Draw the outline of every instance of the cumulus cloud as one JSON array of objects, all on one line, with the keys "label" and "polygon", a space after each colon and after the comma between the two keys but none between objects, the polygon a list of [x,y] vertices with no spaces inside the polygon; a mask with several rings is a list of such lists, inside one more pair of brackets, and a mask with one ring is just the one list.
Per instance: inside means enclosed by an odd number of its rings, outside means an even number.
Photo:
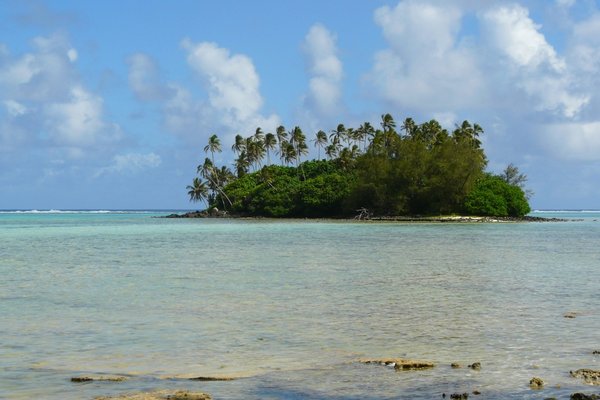
[{"label": "cumulus cloud", "polygon": [[280,123],[277,115],[264,116],[261,112],[263,100],[260,90],[260,79],[252,61],[247,55],[233,54],[228,50],[210,42],[195,43],[186,38],[181,44],[186,54],[187,63],[203,86],[206,98],[196,96],[197,88],[184,87],[181,83],[163,81],[160,77],[156,63],[148,56],[143,54],[137,54],[129,58],[129,85],[138,99],[145,101],[158,101],[162,112],[164,125],[167,130],[193,143],[203,142],[211,133],[218,133],[226,143],[232,140],[236,133],[248,134],[260,126],[266,131],[274,129]]},{"label": "cumulus cloud", "polygon": [[418,110],[425,109],[436,112],[446,112],[481,103],[484,93],[482,76],[473,52],[468,43],[458,39],[463,15],[461,9],[451,2],[420,1],[408,0],[397,3],[396,7],[383,6],[375,11],[375,22],[380,28],[390,48],[376,53],[373,69],[367,76],[366,82],[370,93],[373,89],[383,100],[394,106]]},{"label": "cumulus cloud", "polygon": [[37,37],[32,40],[33,51],[20,55],[12,56],[6,47],[0,60],[0,101],[4,106],[4,116],[0,134],[0,149],[11,150],[18,144],[23,144],[27,142],[26,138],[39,143],[43,142],[52,147],[67,147],[70,155],[80,155],[83,149],[119,140],[121,133],[119,127],[104,120],[103,99],[85,88],[76,69],[77,52],[69,43],[65,36],[56,34],[46,37]]},{"label": "cumulus cloud", "polygon": [[342,64],[337,54],[336,37],[322,25],[317,24],[312,26],[306,36],[302,47],[305,55],[308,72],[310,76],[309,87],[309,91],[304,101],[304,105],[311,112],[319,116],[330,116],[335,114],[340,111],[341,105],[341,83],[343,75],[343,69]]},{"label": "cumulus cloud", "polygon": [[502,57],[503,64],[507,71],[515,81],[516,86],[523,90],[526,94],[537,102],[536,109],[540,111],[555,111],[567,117],[575,117],[589,101],[589,95],[574,90],[574,78],[570,75],[565,60],[559,56],[540,31],[540,27],[530,17],[527,9],[517,4],[510,5],[495,7],[485,12],[482,17],[486,38]]},{"label": "cumulus cloud", "polygon": [[94,175],[95,178],[108,174],[133,174],[141,172],[151,168],[156,168],[161,164],[162,160],[160,156],[152,152],[145,154],[136,153],[120,154],[114,156],[111,164],[105,167],[98,169]]},{"label": "cumulus cloud", "polygon": [[214,43],[204,42],[195,44],[189,40],[183,40],[182,47],[186,50],[188,64],[206,84],[210,104],[217,110],[233,113],[235,118],[239,120],[245,120],[256,114],[262,106],[263,100],[259,90],[259,77],[250,58],[240,54],[230,54],[229,50],[218,46]]}]

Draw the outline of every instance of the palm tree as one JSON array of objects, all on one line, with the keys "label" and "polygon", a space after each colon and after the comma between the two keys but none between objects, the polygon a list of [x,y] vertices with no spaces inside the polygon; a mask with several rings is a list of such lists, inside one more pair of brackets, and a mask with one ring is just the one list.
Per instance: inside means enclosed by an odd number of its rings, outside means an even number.
[{"label": "palm tree", "polygon": [[388,113],[381,116],[382,120],[381,123],[380,123],[384,132],[388,132],[392,130],[396,127],[396,124],[391,114]]},{"label": "palm tree", "polygon": [[479,149],[481,145],[481,141],[479,140],[479,136],[484,133],[482,127],[477,124],[471,125],[466,119],[461,125],[457,125],[453,133],[453,138],[458,142],[464,141],[465,142],[470,143],[473,148]]},{"label": "palm tree", "polygon": [[334,159],[336,156],[338,152],[338,146],[334,143],[332,143],[327,146],[326,145],[325,151],[326,155],[331,159]]},{"label": "palm tree", "polygon": [[285,148],[287,144],[287,133],[284,126],[282,125],[281,125],[277,127],[276,131],[276,135],[279,146],[278,152],[280,156],[281,162],[282,166],[283,165],[284,159]]},{"label": "palm tree", "polygon": [[248,160],[250,164],[255,166],[255,171],[259,168],[266,153],[264,143],[262,140],[257,140],[252,136],[246,139],[246,149]]},{"label": "palm tree", "polygon": [[188,193],[190,197],[190,201],[195,202],[202,201],[206,203],[208,196],[208,188],[205,183],[201,181],[197,176],[193,180],[192,185],[187,185]]},{"label": "palm tree", "polygon": [[275,149],[277,144],[277,140],[276,136],[272,133],[268,133],[265,135],[264,142],[264,147],[266,150],[267,160],[267,164],[270,164],[270,150],[274,150]]},{"label": "palm tree", "polygon": [[384,147],[387,149],[391,142],[391,136],[394,131],[396,124],[391,114],[388,113],[381,116],[382,121],[380,123],[383,130],[384,142]]},{"label": "palm tree", "polygon": [[408,117],[404,121],[401,128],[405,133],[407,136],[412,137],[415,135],[416,130],[417,126],[412,118]]},{"label": "palm tree", "polygon": [[282,155],[283,159],[288,166],[291,163],[295,160],[296,160],[297,155],[295,146],[289,142],[285,142],[285,148],[283,149],[283,153]]},{"label": "palm tree", "polygon": [[245,143],[244,139],[241,135],[237,134],[235,137],[235,141],[231,148],[235,153],[240,154],[241,151],[245,149]]},{"label": "palm tree", "polygon": [[318,149],[318,158],[320,161],[320,151],[322,147],[324,148],[328,141],[327,139],[327,135],[324,131],[320,130],[316,133],[316,135],[315,139],[311,140],[314,142],[315,147],[319,148]]},{"label": "palm tree", "polygon": [[368,122],[364,122],[357,130],[358,134],[358,140],[362,140],[363,142],[363,151],[366,151],[367,146],[366,143],[368,138],[370,138],[374,137],[375,133],[375,131],[372,125]]},{"label": "palm tree", "polygon": [[342,141],[343,140],[345,140],[346,130],[345,126],[342,124],[338,124],[338,125],[335,130],[332,130],[331,133],[329,137],[332,142],[336,142],[338,143]]},{"label": "palm tree", "polygon": [[214,153],[217,152],[221,152],[221,144],[219,139],[217,135],[215,134],[214,134],[210,136],[208,143],[204,148],[204,151],[208,153],[210,151],[211,154],[211,158],[214,165]]},{"label": "palm tree", "polygon": [[246,150],[242,150],[239,155],[238,157],[235,161],[235,166],[237,177],[240,178],[246,174],[247,173],[250,166],[250,163],[248,159]]},{"label": "palm tree", "polygon": [[257,127],[255,131],[254,138],[257,141],[262,141],[264,137],[264,135],[262,129],[259,127]]},{"label": "palm tree", "polygon": [[293,128],[290,134],[290,144],[294,147],[296,154],[296,163],[299,164],[300,160],[300,156],[308,153],[308,148],[306,144],[306,137],[299,126]]}]

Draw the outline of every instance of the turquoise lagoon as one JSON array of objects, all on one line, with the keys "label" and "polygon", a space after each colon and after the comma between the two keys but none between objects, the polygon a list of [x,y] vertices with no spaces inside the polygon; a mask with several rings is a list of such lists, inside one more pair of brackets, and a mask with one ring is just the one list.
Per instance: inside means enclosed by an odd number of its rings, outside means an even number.
[{"label": "turquoise lagoon", "polygon": [[[481,223],[459,224],[356,223],[343,221],[199,220],[152,218],[169,212],[13,212],[0,212],[0,399],[91,399],[97,396],[156,389],[184,389],[209,392],[216,399],[432,399],[449,393],[480,391],[484,399],[563,398],[576,391],[599,393],[598,389],[569,376],[569,370],[600,367],[600,356],[591,354],[600,347],[600,212],[537,212],[533,215],[567,218],[570,222],[542,223]],[[359,358],[405,357],[435,361],[439,366],[427,371],[397,372],[388,367],[359,364]],[[72,383],[69,378],[88,374],[123,374],[131,377],[125,382]],[[183,379],[196,376],[235,376],[241,379],[224,382],[200,382]],[[545,379],[546,388],[533,392],[527,384],[534,375]],[[465,367],[474,361],[483,364],[479,372]],[[450,369],[451,362],[461,363],[465,368]],[[564,318],[571,311],[577,318]]]}]

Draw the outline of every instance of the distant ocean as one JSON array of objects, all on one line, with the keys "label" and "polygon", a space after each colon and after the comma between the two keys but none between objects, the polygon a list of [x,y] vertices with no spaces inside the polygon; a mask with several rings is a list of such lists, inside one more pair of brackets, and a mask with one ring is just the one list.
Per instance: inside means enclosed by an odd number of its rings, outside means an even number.
[{"label": "distant ocean", "polygon": [[[569,219],[565,222],[521,223],[360,223],[345,221],[189,219],[152,218],[177,212],[173,210],[0,210],[0,399],[83,399],[155,389],[183,389],[208,392],[216,399],[434,399],[446,394],[479,391],[482,399],[521,399],[568,398],[572,392],[600,393],[599,389],[569,375],[569,371],[584,368],[600,369],[600,324],[600,210],[568,210],[536,211],[531,215]],[[399,372],[387,367],[357,363],[358,359],[395,357],[431,360],[438,365],[432,370]],[[71,376],[121,374],[130,378],[123,382],[71,383]],[[185,379],[199,376],[228,376],[241,378],[233,381],[202,382]],[[530,390],[529,380],[536,375],[546,382],[544,390]],[[481,362],[480,371],[468,369],[467,364]],[[463,364],[463,368],[450,368],[452,362]]]}]

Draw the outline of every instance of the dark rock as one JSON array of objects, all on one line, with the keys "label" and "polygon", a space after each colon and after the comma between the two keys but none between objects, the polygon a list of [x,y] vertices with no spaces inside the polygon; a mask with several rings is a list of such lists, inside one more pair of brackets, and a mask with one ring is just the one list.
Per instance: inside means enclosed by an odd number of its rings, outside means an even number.
[{"label": "dark rock", "polygon": [[70,382],[79,383],[96,381],[100,381],[121,382],[127,380],[128,378],[124,376],[80,376],[76,377],[72,377]]},{"label": "dark rock", "polygon": [[457,393],[455,393],[450,395],[450,399],[459,400],[467,400],[469,396],[469,394],[467,393],[461,393],[463,394]]},{"label": "dark rock", "polygon": [[564,318],[573,319],[577,317],[578,315],[578,313],[576,312],[568,312],[563,315]]},{"label": "dark rock", "polygon": [[197,377],[189,378],[189,380],[198,381],[231,381],[237,379],[233,377],[228,377],[224,376],[220,377],[216,376],[211,377],[207,376],[199,376],[201,377]]},{"label": "dark rock", "polygon": [[594,355],[600,355],[600,350],[595,350],[591,353]]},{"label": "dark rock", "polygon": [[600,385],[600,370],[584,369],[579,369],[575,371],[570,371],[570,376],[583,379],[585,383],[593,385]]},{"label": "dark rock", "polygon": [[456,369],[462,368],[462,365],[458,363],[452,363],[451,366],[451,368]]},{"label": "dark rock", "polygon": [[600,396],[599,396],[595,394],[588,394],[577,392],[579,393],[575,393],[571,394],[570,399],[573,400],[600,400]]},{"label": "dark rock", "polygon": [[544,386],[544,382],[541,378],[537,377],[533,377],[530,381],[529,384],[532,389],[540,389]]},{"label": "dark rock", "polygon": [[481,364],[480,362],[476,362],[468,366],[470,368],[474,370],[480,370],[481,368]]},{"label": "dark rock", "polygon": [[476,390],[475,390],[471,393],[474,395],[480,395],[481,393],[480,391]]},{"label": "dark rock", "polygon": [[126,394],[118,396],[98,397],[94,400],[212,400],[211,396],[208,394],[199,392],[179,391],[156,391],[152,392],[143,392],[130,394]]},{"label": "dark rock", "polygon": [[429,361],[406,359],[396,358],[398,359],[372,359],[360,360],[361,363],[370,364],[376,364],[394,367],[395,370],[419,370],[433,368],[435,367],[435,364]]}]

